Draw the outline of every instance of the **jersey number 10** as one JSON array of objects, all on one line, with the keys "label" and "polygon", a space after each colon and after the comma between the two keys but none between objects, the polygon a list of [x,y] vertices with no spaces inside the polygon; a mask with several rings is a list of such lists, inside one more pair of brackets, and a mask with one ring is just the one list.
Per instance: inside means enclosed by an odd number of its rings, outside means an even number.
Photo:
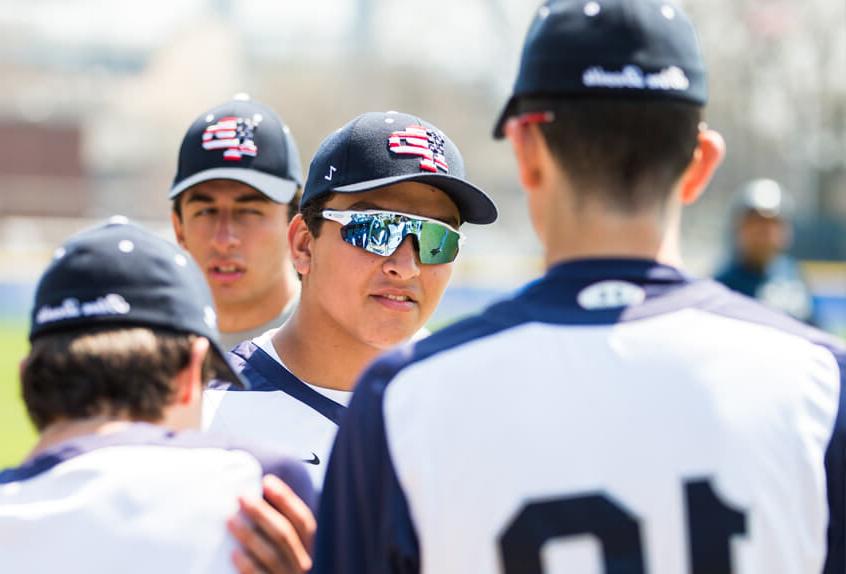
[{"label": "jersey number 10", "polygon": [[[588,534],[594,536],[600,541],[605,574],[642,574],[646,572],[638,518],[603,494],[590,494],[529,503],[524,506],[499,539],[505,574],[543,574],[540,552],[543,544],[553,539]],[[746,518],[743,513],[728,506],[720,500],[707,480],[686,481],[685,492],[691,574],[732,574],[729,539],[734,535],[746,534]]]}]

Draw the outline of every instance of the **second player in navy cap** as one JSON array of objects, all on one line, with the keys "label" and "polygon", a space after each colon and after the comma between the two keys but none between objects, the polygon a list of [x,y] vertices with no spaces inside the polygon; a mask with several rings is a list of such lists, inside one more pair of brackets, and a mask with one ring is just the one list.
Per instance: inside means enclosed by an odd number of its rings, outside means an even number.
[{"label": "second player in navy cap", "polygon": [[272,109],[242,94],[197,116],[184,136],[179,153],[177,172],[170,191],[173,229],[178,241],[200,265],[212,291],[218,311],[222,341],[227,348],[281,324],[295,307],[298,285],[291,268],[286,239],[287,226],[298,206],[302,180],[299,153],[290,129]]}]

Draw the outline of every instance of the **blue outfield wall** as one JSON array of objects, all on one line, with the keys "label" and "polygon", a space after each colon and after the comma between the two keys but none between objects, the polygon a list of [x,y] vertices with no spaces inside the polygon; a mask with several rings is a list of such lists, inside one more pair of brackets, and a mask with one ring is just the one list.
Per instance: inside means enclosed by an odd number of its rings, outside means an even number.
[{"label": "blue outfield wall", "polygon": [[28,321],[35,285],[30,283],[4,282],[0,282],[0,321],[24,322]]},{"label": "blue outfield wall", "polygon": [[[517,291],[490,288],[455,286],[448,289],[430,322],[431,327],[437,328],[483,309],[495,301],[510,296]],[[35,286],[29,283],[8,283],[0,283],[0,321],[17,322],[23,323],[27,322]],[[815,295],[814,299],[821,327],[838,335],[846,337],[846,296],[828,295]]]},{"label": "blue outfield wall", "polygon": [[830,296],[832,295],[821,296],[815,295],[814,298],[815,307],[820,327],[828,331],[836,334],[846,339],[846,296]]},{"label": "blue outfield wall", "polygon": [[[511,292],[506,290],[469,287],[452,287],[447,290],[431,321],[433,325],[440,326],[483,309],[490,304],[498,300],[510,296]],[[0,282],[0,321],[19,323],[26,323],[29,319],[30,307],[34,293],[35,285],[28,283]]]}]

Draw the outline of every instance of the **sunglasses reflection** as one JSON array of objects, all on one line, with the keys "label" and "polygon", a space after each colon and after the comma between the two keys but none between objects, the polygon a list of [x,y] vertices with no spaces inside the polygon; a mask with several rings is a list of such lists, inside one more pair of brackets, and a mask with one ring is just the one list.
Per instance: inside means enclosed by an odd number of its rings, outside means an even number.
[{"label": "sunglasses reflection", "polygon": [[394,212],[378,211],[366,211],[362,212],[325,210],[322,215],[327,219],[341,223],[341,238],[349,244],[374,254],[388,256],[394,253],[408,236],[413,237],[418,256],[422,264],[440,264],[452,262],[457,256],[463,235],[442,222],[418,216]]}]

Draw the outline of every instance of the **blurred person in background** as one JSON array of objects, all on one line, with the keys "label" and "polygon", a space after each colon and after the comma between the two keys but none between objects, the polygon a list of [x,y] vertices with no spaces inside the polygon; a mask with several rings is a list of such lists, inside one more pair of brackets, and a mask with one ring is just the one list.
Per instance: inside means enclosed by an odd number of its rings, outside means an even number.
[{"label": "blurred person in background", "polygon": [[731,289],[758,300],[771,307],[782,311],[802,321],[814,323],[813,298],[796,261],[786,253],[792,244],[791,200],[779,183],[770,179],[757,179],[749,182],[737,191],[731,206],[731,260],[716,274],[715,279]]},{"label": "blurred person in background", "polygon": [[296,305],[298,284],[292,269],[287,240],[288,223],[296,211],[302,180],[299,152],[290,130],[273,110],[240,94],[233,100],[205,112],[195,120],[185,135],[180,148],[177,171],[170,193],[173,204],[172,223],[178,243],[191,253],[203,271],[213,294],[219,318],[222,342],[227,349],[284,323]]},{"label": "blurred person in background", "polygon": [[[39,441],[22,465],[0,472],[0,573],[84,572],[88,573],[229,572],[246,560],[246,550],[236,549],[238,533],[263,503],[262,492],[284,493],[287,515],[313,522],[308,506],[314,503],[311,481],[300,463],[292,458],[200,434],[202,390],[212,377],[245,384],[226,362],[218,337],[211,295],[200,270],[183,250],[137,226],[118,220],[71,237],[60,249],[39,282],[34,300],[30,333],[31,351],[21,364],[22,393],[29,415],[39,432]],[[275,540],[277,561],[272,572],[301,572],[310,566],[302,521],[277,514],[273,519],[282,526]]]}]

